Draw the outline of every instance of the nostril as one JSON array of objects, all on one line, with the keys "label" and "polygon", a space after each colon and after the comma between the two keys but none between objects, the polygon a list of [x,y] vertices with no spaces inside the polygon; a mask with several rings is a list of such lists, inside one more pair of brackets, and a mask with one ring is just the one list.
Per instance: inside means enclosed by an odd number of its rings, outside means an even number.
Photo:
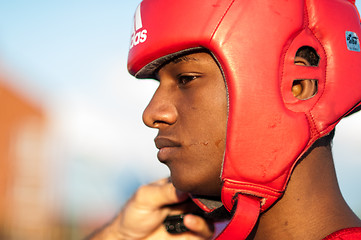
[{"label": "nostril", "polygon": [[172,124],[168,124],[170,123],[163,121],[157,120],[153,122],[152,127],[154,128],[158,128],[158,129],[163,127],[171,125]]}]

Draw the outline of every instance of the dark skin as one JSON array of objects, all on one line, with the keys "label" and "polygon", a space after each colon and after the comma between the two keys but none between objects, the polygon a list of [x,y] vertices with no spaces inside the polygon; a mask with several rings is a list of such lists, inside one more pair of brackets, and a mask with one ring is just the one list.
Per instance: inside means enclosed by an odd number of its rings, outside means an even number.
[{"label": "dark skin", "polygon": [[[184,223],[191,231],[177,235],[172,235],[166,232],[162,222],[167,215],[188,212],[190,203],[185,201],[189,196],[178,189],[188,192],[209,195],[219,195],[221,187],[220,174],[223,157],[227,116],[226,90],[220,70],[210,54],[204,53],[195,53],[184,58],[171,62],[160,69],[157,76],[160,84],[153,98],[144,113],[143,118],[146,125],[160,130],[155,142],[159,150],[158,159],[169,167],[173,184],[166,179],[141,187],[111,223],[89,239],[117,240],[122,239],[212,239],[212,229],[204,219],[190,214],[186,215]],[[361,227],[361,222],[344,201],[338,186],[329,143],[320,138],[309,150],[298,164],[292,174],[284,196],[272,207],[261,216],[249,239],[272,239],[319,240],[336,231],[348,227]],[[310,98],[318,91],[315,80],[302,80],[295,83],[292,88],[293,95],[301,100]],[[296,56],[294,64],[310,65],[305,59]]]},{"label": "dark skin", "polygon": [[227,120],[227,104],[226,91],[223,77],[216,63],[208,53],[196,53],[172,61],[160,69],[157,74],[157,79],[160,83],[152,99],[143,114],[143,121],[149,127],[158,129],[158,134],[155,140],[156,146],[160,149],[158,153],[158,159],[169,167],[173,184],[179,190],[195,194],[220,195],[221,186],[220,177],[221,166],[224,152]]}]

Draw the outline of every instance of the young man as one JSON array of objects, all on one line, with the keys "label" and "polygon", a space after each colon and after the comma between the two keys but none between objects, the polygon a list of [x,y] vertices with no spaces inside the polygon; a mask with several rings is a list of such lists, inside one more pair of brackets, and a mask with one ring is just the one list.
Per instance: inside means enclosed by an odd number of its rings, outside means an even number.
[{"label": "young man", "polygon": [[[140,188],[112,223],[95,235],[92,239],[210,239],[213,235],[212,224],[198,215],[186,214],[182,219],[188,231],[178,234],[169,234],[162,221],[169,215],[193,212],[192,205],[187,199],[189,194],[194,202],[205,212],[206,219],[230,215],[232,219],[216,239],[361,239],[361,222],[346,204],[339,190],[333,164],[330,144],[334,133],[333,129],[341,118],[360,108],[361,98],[361,58],[359,38],[361,32],[359,16],[352,0],[298,0],[290,1],[262,0],[246,1],[144,0],[137,9],[129,56],[128,66],[130,73],[139,78],[156,78],[159,82],[159,86],[143,115],[145,125],[159,130],[155,142],[158,151],[158,159],[169,167],[171,173],[170,181],[165,179]],[[185,229],[177,223],[174,228]]]}]

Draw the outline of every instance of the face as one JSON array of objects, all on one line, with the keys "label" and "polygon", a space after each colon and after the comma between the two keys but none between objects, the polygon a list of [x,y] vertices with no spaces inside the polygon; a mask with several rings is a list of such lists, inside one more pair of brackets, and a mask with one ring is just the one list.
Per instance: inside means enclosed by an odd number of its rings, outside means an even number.
[{"label": "face", "polygon": [[210,54],[202,52],[191,54],[175,59],[164,66],[158,71],[157,76],[160,84],[149,104],[143,114],[143,121],[148,126],[159,130],[154,142],[159,150],[157,158],[169,167],[173,184],[180,190],[194,194],[211,195],[220,195],[221,185],[220,175],[225,147],[225,142],[227,118],[227,100],[225,84],[220,69]]}]

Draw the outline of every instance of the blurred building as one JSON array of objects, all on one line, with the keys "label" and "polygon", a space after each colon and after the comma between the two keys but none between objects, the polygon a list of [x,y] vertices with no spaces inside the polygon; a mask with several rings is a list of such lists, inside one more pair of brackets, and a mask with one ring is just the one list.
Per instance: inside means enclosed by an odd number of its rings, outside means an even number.
[{"label": "blurred building", "polygon": [[9,80],[0,75],[0,239],[8,240],[33,239],[52,239],[50,235],[53,231],[51,224],[51,213],[49,210],[49,204],[48,197],[46,193],[46,169],[44,148],[45,140],[46,117],[44,111],[29,100],[25,95],[17,91],[8,84]]}]

